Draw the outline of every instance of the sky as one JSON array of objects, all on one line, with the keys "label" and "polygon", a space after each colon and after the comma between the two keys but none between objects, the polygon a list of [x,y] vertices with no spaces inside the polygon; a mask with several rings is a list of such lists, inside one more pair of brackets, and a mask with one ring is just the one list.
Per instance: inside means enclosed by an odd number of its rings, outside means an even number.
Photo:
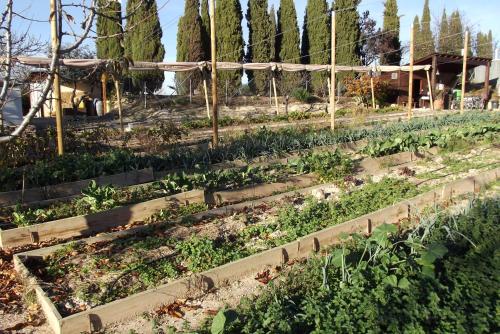
[{"label": "sky", "polygon": [[[500,32],[500,25],[498,21],[498,14],[500,10],[500,0],[430,0],[431,13],[434,27],[441,18],[442,12],[445,6],[448,14],[457,9],[466,15],[467,23],[473,26],[473,31],[485,31],[492,30],[495,40],[499,40]],[[184,0],[156,0],[158,5],[160,21],[163,32],[162,40],[166,50],[165,61],[175,61],[176,55],[176,43],[177,23],[184,10]],[[424,0],[398,0],[399,12],[401,16],[401,29],[400,38],[403,44],[409,40],[410,28],[416,14],[421,17]],[[43,21],[48,20],[49,12],[49,0],[15,0],[14,5],[16,11],[21,12],[23,16]],[[50,37],[50,28],[48,22],[29,22],[16,17],[15,28],[19,33],[28,30],[35,36],[48,41]],[[368,10],[380,27],[383,21],[384,0],[362,0],[358,9],[359,13]],[[301,28],[307,0],[295,0],[295,4],[298,15],[299,26]],[[75,21],[79,24],[81,19],[81,12],[77,9],[73,9],[70,14],[75,17]],[[269,6],[274,5],[277,11],[279,5],[279,0],[269,0]],[[245,18],[242,23],[244,31],[244,36],[246,40],[248,33]],[[248,0],[240,0],[245,14]],[[166,85],[170,84],[171,76],[167,75]],[[0,7],[4,6],[5,0],[0,0]],[[125,8],[126,0],[122,0],[122,7]],[[63,3],[70,3],[74,1],[64,0]],[[62,42],[71,43],[71,39],[69,39]],[[93,42],[88,42],[92,48]]]}]

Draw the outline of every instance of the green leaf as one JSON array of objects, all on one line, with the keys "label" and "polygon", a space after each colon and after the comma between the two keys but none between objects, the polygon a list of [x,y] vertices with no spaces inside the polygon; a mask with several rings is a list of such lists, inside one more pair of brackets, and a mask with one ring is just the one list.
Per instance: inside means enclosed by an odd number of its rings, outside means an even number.
[{"label": "green leaf", "polygon": [[402,289],[408,289],[410,287],[410,283],[407,278],[404,277],[400,279],[398,283],[398,287]]},{"label": "green leaf", "polygon": [[397,287],[398,285],[398,281],[396,276],[394,275],[388,275],[390,276],[386,276],[383,280],[384,283],[393,287]]},{"label": "green leaf", "polygon": [[430,244],[427,248],[422,254],[421,258],[421,262],[423,265],[428,264],[433,264],[437,258],[438,259],[439,259],[443,257],[447,252],[447,248],[443,245],[439,243],[432,243],[434,244]]},{"label": "green leaf", "polygon": [[331,263],[335,266],[341,268],[342,266],[343,251],[341,249],[337,249],[332,253],[331,258]]},{"label": "green leaf", "polygon": [[214,317],[211,328],[211,334],[223,334],[225,329],[226,321],[225,309],[223,307],[222,310],[221,308],[215,317]]}]

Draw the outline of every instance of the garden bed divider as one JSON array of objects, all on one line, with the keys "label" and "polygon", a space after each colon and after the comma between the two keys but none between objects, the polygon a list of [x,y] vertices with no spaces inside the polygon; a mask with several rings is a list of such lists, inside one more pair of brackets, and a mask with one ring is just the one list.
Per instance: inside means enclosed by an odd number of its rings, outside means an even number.
[{"label": "garden bed divider", "polygon": [[136,184],[150,182],[154,180],[153,168],[148,168],[117,174],[100,176],[96,178],[64,183],[48,186],[0,193],[0,207],[9,206],[19,203],[28,203],[39,202],[55,198],[63,198],[81,194],[81,190],[87,187],[90,181],[95,180],[97,184],[102,185],[111,184],[118,187],[124,187]]},{"label": "garden bed divider", "polygon": [[393,205],[309,235],[292,242],[224,265],[201,273],[182,278],[155,288],[78,313],[66,317],[62,317],[41,287],[41,282],[31,274],[23,263],[30,258],[47,256],[59,249],[62,245],[36,250],[14,255],[14,264],[17,272],[27,279],[29,284],[34,287],[39,301],[51,327],[55,333],[60,334],[97,331],[114,322],[124,320],[164,305],[170,304],[181,298],[193,298],[198,297],[216,288],[227,285],[242,278],[262,271],[270,267],[283,266],[293,259],[306,257],[318,252],[322,249],[339,243],[340,236],[344,233],[368,233],[377,226],[386,223],[398,224],[401,219],[410,217],[414,211],[418,211],[432,204],[447,202],[461,195],[478,192],[481,187],[498,179],[499,168],[471,176],[443,185],[440,189],[436,189]]},{"label": "garden bed divider", "polygon": [[80,236],[87,236],[108,230],[115,227],[123,226],[136,221],[142,221],[161,209],[168,207],[168,203],[177,202],[184,204],[205,202],[205,196],[204,191],[200,190],[194,190],[152,200],[140,203],[115,208],[101,212],[80,216],[61,219],[33,225],[4,230],[0,230],[0,248],[8,248],[22,246],[51,240],[57,238],[62,239]]}]

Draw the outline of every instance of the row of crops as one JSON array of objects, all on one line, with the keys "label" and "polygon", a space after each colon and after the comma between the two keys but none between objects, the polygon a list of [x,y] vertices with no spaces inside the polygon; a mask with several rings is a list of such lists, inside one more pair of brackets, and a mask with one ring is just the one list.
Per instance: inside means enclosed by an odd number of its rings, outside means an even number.
[{"label": "row of crops", "polygon": [[221,329],[223,333],[468,333],[492,333],[497,331],[500,325],[498,317],[498,272],[500,268],[498,249],[500,238],[498,219],[500,215],[500,199],[496,197],[482,201],[474,201],[463,213],[451,215],[444,213],[434,217],[424,217],[417,228],[399,232],[395,226],[383,225],[369,237],[356,236],[339,247],[330,250],[327,255],[315,258],[302,265],[298,265],[258,296],[243,299],[235,309],[223,309],[200,333],[215,333]]},{"label": "row of crops", "polygon": [[[88,154],[70,154],[50,160],[38,160],[34,164],[15,168],[3,168],[0,172],[0,191],[8,191],[32,187],[44,186],[92,178],[103,175],[110,175],[138,169],[151,167],[158,171],[163,171],[179,168],[190,169],[199,168],[219,162],[241,160],[247,161],[260,156],[274,156],[296,151],[362,140],[372,141],[379,140],[388,140],[410,132],[416,132],[439,129],[445,127],[461,126],[468,125],[472,127],[487,124],[497,124],[499,115],[488,113],[471,113],[461,115],[449,115],[433,119],[414,119],[409,122],[399,122],[365,128],[344,129],[335,133],[327,129],[320,130],[287,128],[274,131],[264,128],[257,131],[231,137],[225,138],[217,148],[208,150],[201,148],[188,149],[184,147],[173,146],[167,153],[136,155],[133,151],[125,150],[113,150],[100,155]],[[492,131],[498,131],[496,126]]]}]

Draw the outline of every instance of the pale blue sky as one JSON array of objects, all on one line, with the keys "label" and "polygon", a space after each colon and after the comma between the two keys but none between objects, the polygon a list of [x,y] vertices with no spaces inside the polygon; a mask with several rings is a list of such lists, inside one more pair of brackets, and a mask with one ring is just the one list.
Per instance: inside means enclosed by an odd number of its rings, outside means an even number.
[{"label": "pale blue sky", "polygon": [[[466,15],[468,24],[473,25],[474,31],[482,30],[483,31],[492,30],[496,41],[500,33],[500,26],[498,22],[500,10],[500,0],[430,0],[431,12],[434,26],[440,19],[443,8],[446,7],[448,14],[457,8]],[[159,14],[163,32],[163,41],[166,51],[165,61],[175,61],[177,24],[179,17],[183,14],[184,0],[157,0],[158,7],[162,7]],[[403,43],[408,41],[410,26],[415,15],[421,16],[424,0],[398,0],[400,15],[404,15],[401,19],[401,39]],[[24,16],[41,20],[47,20],[49,11],[49,0],[15,0],[15,10],[22,12]],[[48,23],[40,23],[36,22],[30,23],[17,18],[15,27],[19,30],[25,30],[29,27],[31,33],[48,41],[50,30]],[[382,25],[383,6],[384,0],[363,0],[359,8],[360,12],[369,10],[372,16],[377,21],[378,25]],[[298,15],[299,25],[301,27],[305,9],[306,0],[295,0]],[[274,5],[277,10],[280,0],[269,0],[269,6]],[[72,9],[78,25],[80,16],[77,9]],[[247,6],[247,0],[241,0],[242,7],[245,13]],[[246,23],[244,19],[243,26],[246,39]],[[0,0],[0,7],[4,6],[5,0]],[[68,0],[63,0],[63,3],[73,2]],[[122,0],[124,9],[126,0]]]}]

